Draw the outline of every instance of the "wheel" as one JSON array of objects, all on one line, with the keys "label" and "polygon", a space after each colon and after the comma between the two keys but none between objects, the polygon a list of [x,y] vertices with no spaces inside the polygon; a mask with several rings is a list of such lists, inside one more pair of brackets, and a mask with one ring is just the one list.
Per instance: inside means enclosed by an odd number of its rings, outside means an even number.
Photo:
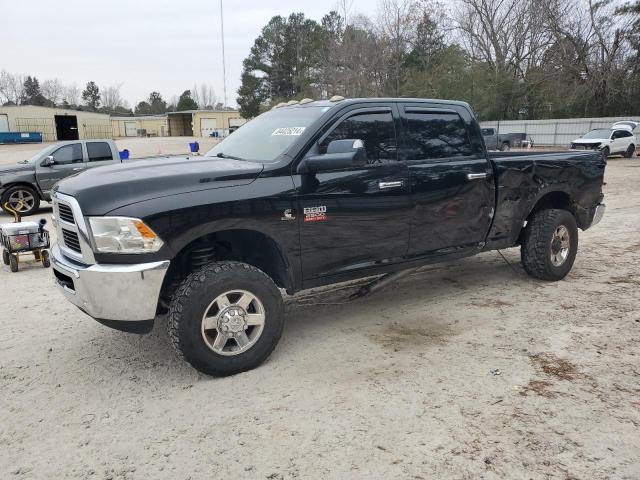
[{"label": "wheel", "polygon": [[607,159],[608,158],[610,154],[610,150],[609,147],[604,147],[601,151],[605,159]]},{"label": "wheel", "polygon": [[10,265],[9,251],[3,249],[2,253],[2,257],[4,265]]},{"label": "wheel", "polygon": [[169,308],[168,330],[170,338],[177,353],[199,371],[214,376],[226,376],[252,369],[260,365],[273,351],[281,336],[284,324],[284,305],[280,292],[270,277],[258,269],[247,264],[235,262],[214,262],[191,274],[183,281],[174,295]]},{"label": "wheel", "polygon": [[10,268],[11,272],[18,272],[18,258],[15,254],[10,254],[9,256],[9,260]]},{"label": "wheel", "polygon": [[541,280],[557,281],[562,279],[570,272],[576,257],[578,246],[578,232],[576,220],[570,211],[556,209],[549,209],[536,212],[529,221],[525,229],[523,241],[521,247],[521,260],[525,270],[530,275]]},{"label": "wheel", "polygon": [[47,250],[43,250],[41,251],[40,252],[40,260],[44,268],[49,268],[50,266],[50,258],[49,253]]},{"label": "wheel", "polygon": [[625,158],[632,158],[635,152],[635,145],[629,145],[624,155]]},{"label": "wheel", "polygon": [[510,145],[508,142],[503,142],[500,149],[502,151],[510,151],[511,146]]},{"label": "wheel", "polygon": [[8,188],[2,196],[1,202],[3,210],[7,202],[10,208],[17,211],[22,216],[27,216],[32,214],[39,208],[40,200],[36,191],[31,187],[24,185],[19,185]]}]

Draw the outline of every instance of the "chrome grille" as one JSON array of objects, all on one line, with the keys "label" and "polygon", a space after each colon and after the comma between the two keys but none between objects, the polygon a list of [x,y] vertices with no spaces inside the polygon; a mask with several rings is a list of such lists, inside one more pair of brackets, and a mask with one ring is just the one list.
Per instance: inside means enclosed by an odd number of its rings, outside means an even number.
[{"label": "chrome grille", "polygon": [[71,224],[75,224],[75,221],[72,209],[67,205],[58,202],[58,213],[59,219],[63,221]]},{"label": "chrome grille", "polygon": [[79,239],[77,233],[63,228],[62,233],[65,246],[74,251],[81,254],[81,248]]}]

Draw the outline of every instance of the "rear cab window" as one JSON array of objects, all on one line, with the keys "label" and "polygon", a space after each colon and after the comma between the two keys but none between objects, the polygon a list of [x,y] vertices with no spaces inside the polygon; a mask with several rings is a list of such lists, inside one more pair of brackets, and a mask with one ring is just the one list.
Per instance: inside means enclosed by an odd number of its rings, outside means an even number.
[{"label": "rear cab window", "polygon": [[403,121],[404,130],[403,135],[404,141],[403,160],[449,159],[474,156],[475,154],[466,125],[460,115],[454,110],[416,106],[417,107],[408,106],[404,108]]},{"label": "rear cab window", "polygon": [[113,156],[111,148],[109,143],[103,142],[87,142],[86,147],[87,147],[88,159],[89,162],[107,161],[113,160]]}]

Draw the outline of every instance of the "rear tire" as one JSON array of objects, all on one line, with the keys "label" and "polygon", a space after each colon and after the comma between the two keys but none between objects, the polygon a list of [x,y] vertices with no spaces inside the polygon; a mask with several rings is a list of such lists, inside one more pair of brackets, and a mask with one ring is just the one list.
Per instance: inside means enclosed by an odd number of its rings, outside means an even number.
[{"label": "rear tire", "polygon": [[526,272],[530,275],[541,280],[556,281],[563,279],[570,271],[574,263],[578,247],[578,231],[576,221],[572,213],[565,210],[549,209],[536,212],[530,219],[525,229],[521,249],[521,261]]},{"label": "rear tire", "polygon": [[635,152],[635,145],[629,145],[629,146],[624,155],[625,158],[632,158]]},{"label": "rear tire", "polygon": [[19,267],[18,262],[18,258],[15,254],[10,254],[9,259],[10,268],[11,272],[18,272]]},{"label": "rear tire", "polygon": [[3,263],[8,266],[10,263],[9,253],[7,250],[3,250],[2,255]]},{"label": "rear tire", "polygon": [[[191,274],[183,281],[174,295],[169,308],[168,330],[173,346],[177,353],[199,371],[212,376],[226,376],[250,370],[264,362],[273,351],[281,336],[284,325],[284,308],[282,295],[270,277],[260,270],[250,265],[236,262],[214,262]],[[245,298],[250,299],[250,303],[246,304]]]}]

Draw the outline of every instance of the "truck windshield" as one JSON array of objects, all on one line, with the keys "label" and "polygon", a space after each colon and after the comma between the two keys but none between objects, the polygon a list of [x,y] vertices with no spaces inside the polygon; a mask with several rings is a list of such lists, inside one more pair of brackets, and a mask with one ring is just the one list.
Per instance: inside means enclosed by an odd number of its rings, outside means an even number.
[{"label": "truck windshield", "polygon": [[609,138],[611,134],[611,130],[605,129],[597,129],[591,131],[584,135],[583,136],[582,138],[587,139],[607,139]]},{"label": "truck windshield", "polygon": [[302,133],[330,107],[310,106],[306,107],[283,108],[270,111],[260,115],[243,126],[222,141],[205,155],[209,157],[225,157],[257,162],[272,162],[296,141]]}]

